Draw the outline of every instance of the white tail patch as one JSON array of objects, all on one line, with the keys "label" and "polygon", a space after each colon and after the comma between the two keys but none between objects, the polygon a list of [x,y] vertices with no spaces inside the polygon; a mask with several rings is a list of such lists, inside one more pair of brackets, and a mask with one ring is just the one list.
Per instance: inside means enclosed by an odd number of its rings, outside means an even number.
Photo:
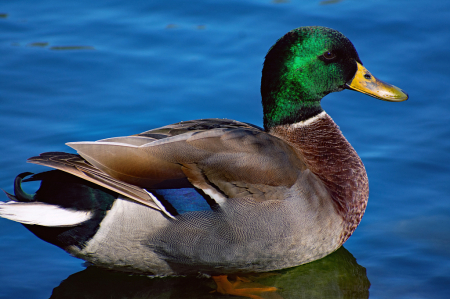
[{"label": "white tail patch", "polygon": [[53,227],[66,227],[75,226],[90,219],[92,216],[92,212],[88,211],[78,211],[62,208],[62,207],[41,202],[27,202],[29,203],[9,201],[11,202],[6,202],[0,203],[0,217],[25,224]]}]

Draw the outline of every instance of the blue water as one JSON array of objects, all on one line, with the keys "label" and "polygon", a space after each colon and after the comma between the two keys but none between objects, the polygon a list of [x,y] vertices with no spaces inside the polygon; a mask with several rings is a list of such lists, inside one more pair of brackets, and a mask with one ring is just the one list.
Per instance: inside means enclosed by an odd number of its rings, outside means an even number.
[{"label": "blue water", "polygon": [[[317,25],[332,27],[344,33],[354,44],[365,66],[377,77],[400,87],[409,93],[411,99],[402,103],[383,102],[352,91],[331,94],[321,102],[362,158],[370,180],[369,204],[361,225],[340,251],[320,261],[281,272],[266,282],[283,288],[273,298],[349,298],[349,284],[364,290],[350,298],[369,298],[448,298],[450,287],[450,121],[450,61],[448,57],[450,26],[450,2],[446,0],[288,1],[227,0],[205,1],[96,1],[16,0],[2,2],[0,6],[0,187],[11,193],[13,176],[24,171],[38,172],[46,168],[24,163],[27,158],[45,151],[69,151],[64,142],[90,140],[132,134],[183,120],[212,117],[236,119],[262,126],[259,86],[263,59],[270,46],[287,31],[300,26]],[[150,280],[146,278],[124,276],[85,267],[81,261],[38,239],[19,224],[0,218],[0,298],[44,298],[77,289],[77,298],[218,298],[217,294],[208,294],[213,287],[208,280],[174,279]]]}]

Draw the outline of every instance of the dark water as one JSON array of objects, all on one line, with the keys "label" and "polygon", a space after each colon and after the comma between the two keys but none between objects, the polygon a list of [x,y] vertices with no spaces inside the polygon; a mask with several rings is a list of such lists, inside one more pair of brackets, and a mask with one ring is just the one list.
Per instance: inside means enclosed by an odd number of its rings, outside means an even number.
[{"label": "dark water", "polygon": [[[12,179],[16,174],[26,171],[39,172],[45,168],[25,163],[26,158],[45,151],[68,151],[65,142],[99,139],[136,133],[176,121],[211,117],[230,118],[262,125],[259,89],[262,61],[269,47],[288,30],[305,25],[321,25],[338,29],[350,38],[355,45],[365,66],[376,76],[409,92],[410,100],[402,103],[387,103],[350,91],[329,95],[323,101],[323,105],[361,156],[367,168],[371,188],[368,208],[360,226],[342,249],[322,260],[303,266],[256,278],[257,283],[277,286],[281,291],[266,298],[368,298],[406,298],[448,298],[450,287],[450,164],[449,89],[450,4],[449,0],[293,1],[248,0],[236,1],[94,1],[1,1],[0,10],[0,187],[12,192]],[[0,219],[0,298],[103,298],[217,298],[210,280],[193,278],[148,279],[84,267],[81,261],[36,238],[19,224]]]}]

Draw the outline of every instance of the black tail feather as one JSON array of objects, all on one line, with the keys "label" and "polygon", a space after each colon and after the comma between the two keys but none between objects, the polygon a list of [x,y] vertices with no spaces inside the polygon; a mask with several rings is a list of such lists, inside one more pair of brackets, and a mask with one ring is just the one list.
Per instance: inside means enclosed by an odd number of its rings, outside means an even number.
[{"label": "black tail feather", "polygon": [[15,196],[2,189],[2,190],[11,201],[19,201]]},{"label": "black tail feather", "polygon": [[14,192],[15,196],[12,196],[12,195],[5,192],[10,199],[11,199],[11,195],[16,201],[25,202],[30,202],[34,201],[34,195],[26,193],[22,188],[21,185],[22,181],[26,176],[33,175],[33,173],[29,172],[25,172],[18,175],[17,175],[14,181]]}]

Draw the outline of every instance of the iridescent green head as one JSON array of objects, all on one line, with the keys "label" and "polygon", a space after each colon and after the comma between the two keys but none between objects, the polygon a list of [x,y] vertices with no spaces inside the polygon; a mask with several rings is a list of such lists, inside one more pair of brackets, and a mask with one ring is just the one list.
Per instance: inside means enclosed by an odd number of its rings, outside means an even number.
[{"label": "iridescent green head", "polygon": [[[352,43],[341,32],[325,27],[302,27],[293,30],[284,35],[267,53],[262,73],[261,91],[264,114],[264,126],[266,130],[277,125],[290,124],[305,120],[318,114],[323,111],[320,105],[321,99],[327,94],[348,88],[356,90],[384,100],[398,101],[407,99],[407,95],[402,92],[388,90],[389,94],[380,94],[370,90],[369,85],[363,90],[354,87],[352,82],[358,72],[365,72],[361,75],[364,80],[375,79],[375,83],[379,89],[381,84],[363,67],[356,50]],[[387,84],[381,88],[396,88]],[[360,86],[368,82],[359,82]]]}]

